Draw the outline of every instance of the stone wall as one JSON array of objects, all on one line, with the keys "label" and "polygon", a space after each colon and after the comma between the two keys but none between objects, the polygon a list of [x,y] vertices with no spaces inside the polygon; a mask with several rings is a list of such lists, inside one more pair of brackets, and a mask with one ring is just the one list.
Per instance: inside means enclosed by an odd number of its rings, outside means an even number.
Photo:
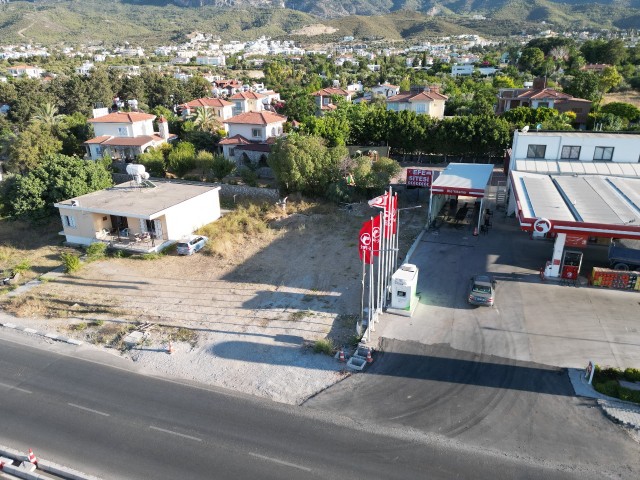
[{"label": "stone wall", "polygon": [[224,198],[233,198],[234,194],[239,199],[246,198],[269,201],[277,201],[279,198],[278,190],[274,189],[262,188],[240,185],[220,184],[221,189],[220,192],[220,196]]}]

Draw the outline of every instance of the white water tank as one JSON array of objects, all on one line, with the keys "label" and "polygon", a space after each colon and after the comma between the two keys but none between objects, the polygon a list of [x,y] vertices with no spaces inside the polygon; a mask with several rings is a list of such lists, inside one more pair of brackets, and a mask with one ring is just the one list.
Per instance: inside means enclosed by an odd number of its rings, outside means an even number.
[{"label": "white water tank", "polygon": [[147,172],[145,172],[145,168],[143,165],[139,164],[128,164],[126,167],[126,172],[128,175],[135,176],[144,176],[142,175]]}]

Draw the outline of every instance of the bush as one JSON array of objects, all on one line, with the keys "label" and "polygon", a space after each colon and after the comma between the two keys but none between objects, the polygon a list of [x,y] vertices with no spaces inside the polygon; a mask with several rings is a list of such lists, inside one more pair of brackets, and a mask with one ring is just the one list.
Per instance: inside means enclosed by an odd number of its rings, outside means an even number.
[{"label": "bush", "polygon": [[61,259],[63,263],[64,267],[64,271],[67,273],[72,273],[78,270],[81,266],[81,262],[79,256],[75,254],[71,253],[61,253]]},{"label": "bush", "polygon": [[172,172],[181,177],[196,166],[196,154],[194,145],[187,142],[181,142],[176,144],[168,155],[167,159],[168,165]]},{"label": "bush", "polygon": [[333,355],[334,347],[333,342],[329,339],[321,339],[314,342],[313,349],[315,353],[323,353],[329,355]]},{"label": "bush", "polygon": [[254,187],[257,186],[257,182],[258,178],[256,172],[248,167],[241,167],[239,171],[240,176],[244,184]]},{"label": "bush", "polygon": [[626,368],[623,374],[625,380],[632,382],[640,382],[640,369],[630,368]]},{"label": "bush", "polygon": [[86,248],[86,252],[87,256],[90,261],[98,260],[103,258],[106,256],[107,244],[100,242],[95,242],[90,245]]},{"label": "bush", "polygon": [[211,166],[211,170],[214,176],[218,180],[222,180],[226,176],[230,174],[235,170],[236,166],[235,162],[227,159],[221,155],[215,155],[213,159]]},{"label": "bush", "polygon": [[138,156],[136,161],[144,166],[146,171],[152,176],[157,177],[164,177],[166,172],[165,151],[161,148],[153,148]]},{"label": "bush", "polygon": [[26,271],[30,270],[31,266],[30,262],[28,260],[24,260],[17,265],[12,268],[11,272],[13,275],[25,273]]}]

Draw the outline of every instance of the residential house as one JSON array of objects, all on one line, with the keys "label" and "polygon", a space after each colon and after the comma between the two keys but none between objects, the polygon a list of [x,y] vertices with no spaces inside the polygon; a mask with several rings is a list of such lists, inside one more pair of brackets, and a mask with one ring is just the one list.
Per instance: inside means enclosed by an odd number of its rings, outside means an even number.
[{"label": "residential house", "polygon": [[219,55],[217,56],[196,56],[196,63],[199,65],[222,66],[226,66],[225,55]]},{"label": "residential house", "polygon": [[187,116],[197,108],[201,107],[207,109],[212,109],[215,113],[216,118],[221,122],[233,116],[233,108],[234,104],[230,102],[220,98],[206,97],[208,98],[201,98],[193,100],[178,107],[182,109],[182,115]]},{"label": "residential house", "polygon": [[581,126],[585,126],[593,103],[589,100],[576,98],[568,94],[546,87],[546,79],[542,78],[536,78],[531,88],[503,88],[499,90],[498,97],[498,101],[495,112],[499,115],[507,111],[520,106],[534,108],[544,107],[556,109],[559,113],[574,112],[576,115],[575,123]]},{"label": "residential house", "polygon": [[350,102],[352,97],[351,92],[337,87],[331,87],[322,89],[311,94],[315,97],[316,105],[316,115],[322,115],[324,112],[334,110],[338,107],[332,103],[332,96],[339,96],[343,98],[348,102]]},{"label": "residential house", "polygon": [[260,112],[249,112],[238,115],[224,121],[229,131],[228,137],[218,143],[222,147],[224,156],[239,163],[244,159],[256,164],[261,161],[265,161],[270,151],[271,146],[277,138],[283,135],[283,126],[288,118],[270,111],[262,111]]},{"label": "residential house", "polygon": [[139,181],[132,181],[53,204],[59,211],[64,229],[60,234],[65,236],[67,244],[78,245],[88,245],[98,242],[104,242],[114,248],[138,252],[155,252],[160,251],[201,227],[220,218],[219,186],[166,181],[167,180]]},{"label": "residential house", "polygon": [[90,75],[90,74],[94,67],[94,63],[86,61],[80,67],[76,67],[75,72],[80,75],[86,76]]},{"label": "residential house", "polygon": [[228,95],[232,95],[238,92],[242,91],[242,82],[234,79],[232,80],[219,80],[212,82],[213,90],[213,94]]},{"label": "residential house", "polygon": [[157,116],[140,112],[120,112],[108,113],[108,108],[94,109],[94,118],[88,120],[93,126],[96,137],[88,140],[84,143],[88,158],[95,160],[102,158],[105,154],[117,161],[130,161],[150,148],[157,147],[167,142],[177,139],[176,135],[170,134],[167,120],[162,116],[158,121],[159,132],[154,132],[153,121]]},{"label": "residential house", "polygon": [[264,90],[260,92],[264,97],[262,101],[266,109],[269,105],[273,105],[281,102],[280,94],[272,90]]},{"label": "residential house", "polygon": [[15,77],[19,77],[26,76],[30,78],[40,78],[44,71],[44,70],[38,67],[34,66],[22,65],[12,66],[7,68],[7,72],[9,76]]},{"label": "residential house", "polygon": [[452,66],[451,74],[453,77],[460,76],[471,76],[474,71],[474,64],[457,64]]},{"label": "residential house", "polygon": [[438,85],[428,87],[412,87],[411,91],[407,92],[402,92],[387,99],[387,110],[396,111],[410,110],[418,114],[425,114],[437,119],[442,119],[444,115],[445,104],[448,97],[440,93]]},{"label": "residential house", "polygon": [[372,92],[377,95],[383,95],[387,98],[400,94],[400,87],[395,85],[387,84],[380,84],[371,88]]},{"label": "residential house", "polygon": [[264,105],[263,100],[267,97],[263,94],[251,91],[241,91],[228,98],[233,104],[233,115],[237,115],[250,112],[259,112],[264,110]]}]

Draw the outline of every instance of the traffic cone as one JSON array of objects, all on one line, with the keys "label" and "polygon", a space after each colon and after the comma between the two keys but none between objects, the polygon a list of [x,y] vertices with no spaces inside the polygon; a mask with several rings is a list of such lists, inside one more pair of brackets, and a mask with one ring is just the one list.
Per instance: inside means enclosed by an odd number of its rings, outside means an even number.
[{"label": "traffic cone", "polygon": [[28,461],[33,464],[37,466],[38,462],[38,461],[35,455],[32,450],[33,449],[29,449],[28,454]]},{"label": "traffic cone", "polygon": [[171,341],[168,345],[167,352],[169,354],[173,354],[174,352],[174,348]]},{"label": "traffic cone", "polygon": [[345,356],[345,354],[343,348],[340,348],[339,352],[339,356],[338,358],[339,362],[345,363],[344,362],[346,361]]},{"label": "traffic cone", "polygon": [[477,237],[478,235],[478,228],[476,227],[474,227],[473,236]]},{"label": "traffic cone", "polygon": [[368,349],[367,352],[366,362],[370,364],[373,363],[373,357],[372,359],[371,349]]}]

